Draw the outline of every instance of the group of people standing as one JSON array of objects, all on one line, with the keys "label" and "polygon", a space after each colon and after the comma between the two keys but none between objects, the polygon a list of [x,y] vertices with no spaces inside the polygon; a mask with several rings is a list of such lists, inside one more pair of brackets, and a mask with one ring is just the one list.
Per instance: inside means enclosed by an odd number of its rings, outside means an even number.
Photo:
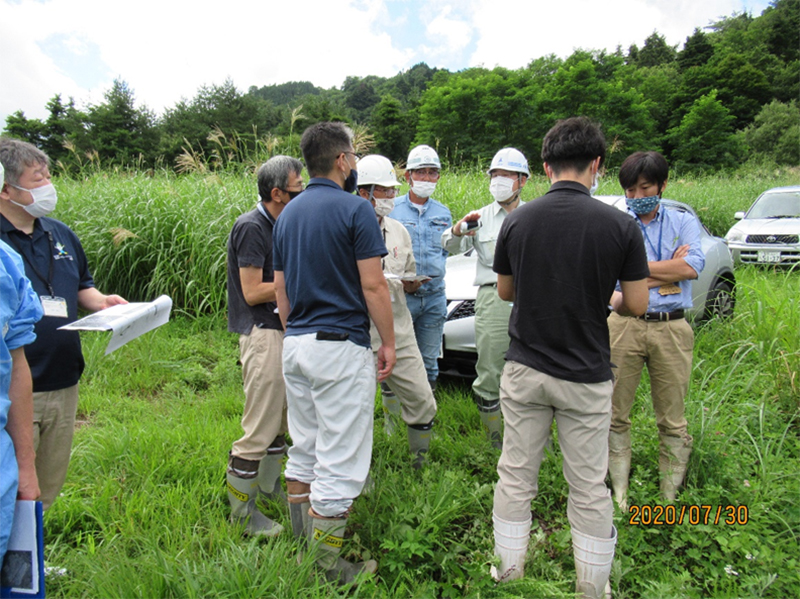
[{"label": "group of people standing", "polygon": [[[621,166],[620,181],[628,199],[628,215],[591,197],[605,160],[606,142],[598,124],[581,117],[560,121],[544,138],[542,153],[544,170],[552,185],[546,195],[526,203],[519,196],[531,173],[526,158],[513,147],[497,152],[488,171],[493,202],[453,223],[449,209],[433,197],[442,167],[435,149],[417,145],[409,155],[405,172],[409,193],[396,198],[399,183],[390,160],[378,155],[356,156],[350,131],[343,123],[320,123],[305,130],[300,143],[310,181],[303,187],[300,163],[288,157],[273,157],[258,172],[259,205],[236,222],[229,241],[230,330],[239,333],[247,401],[243,421],[245,436],[234,444],[229,457],[228,486],[233,518],[250,534],[278,535],[282,527],[257,511],[256,496],[281,494],[279,476],[287,429],[292,439],[284,474],[293,531],[304,550],[313,546],[316,562],[331,580],[347,583],[378,568],[375,560],[354,564],[339,558],[348,515],[369,477],[376,385],[380,384],[387,432],[393,434],[400,419],[406,423],[413,468],[424,467],[434,426],[437,362],[447,310],[444,283],[446,255],[476,248],[476,342],[478,357],[473,393],[491,445],[501,450],[494,504],[495,580],[508,581],[523,576],[539,468],[554,418],[569,488],[568,516],[572,529],[578,592],[587,597],[606,597],[616,541],[611,495],[604,482],[609,469],[619,508],[626,509],[630,453],[630,410],[644,364],[648,366],[662,449],[660,463],[663,499],[672,501],[683,479],[691,447],[683,407],[691,366],[693,333],[682,312],[692,304],[690,281],[704,268],[697,221],[689,215],[660,208],[669,168],[660,153],[635,153]],[[257,409],[259,383],[267,380],[271,410]],[[272,331],[270,349],[247,350],[265,330]],[[247,455],[240,447],[250,438],[259,438]],[[267,354],[283,355],[282,365]]]},{"label": "group of people standing", "polygon": [[[274,156],[257,170],[257,206],[237,219],[228,240],[228,330],[238,334],[245,395],[242,437],[231,444],[226,473],[232,521],[248,535],[278,536],[284,528],[258,510],[258,496],[287,500],[293,534],[330,580],[348,584],[378,568],[374,560],[353,564],[340,557],[348,514],[368,480],[372,451],[374,399],[380,384],[387,433],[392,434],[405,422],[412,467],[425,466],[435,423],[437,366],[447,308],[444,280],[446,256],[475,248],[477,377],[471,389],[491,446],[501,450],[493,513],[496,562],[491,574],[500,582],[523,577],[540,462],[555,418],[569,493],[567,513],[572,530],[578,592],[587,597],[606,597],[616,538],[606,474],[610,474],[616,500],[625,511],[631,458],[630,411],[644,365],[648,367],[661,447],[659,464],[663,499],[673,501],[684,477],[692,445],[683,408],[691,369],[693,335],[682,313],[692,303],[690,282],[704,267],[697,222],[692,216],[659,206],[669,171],[658,152],[635,153],[623,163],[618,177],[628,199],[628,215],[591,197],[605,160],[606,142],[598,124],[578,116],[558,122],[544,138],[541,158],[552,188],[543,196],[525,203],[519,197],[531,173],[525,156],[512,147],[496,153],[488,172],[491,203],[453,223],[449,208],[433,198],[442,168],[435,149],[422,145],[410,150],[405,172],[409,193],[396,198],[399,183],[391,162],[380,155],[356,156],[349,127],[339,122],[322,122],[307,128],[300,141],[304,162],[288,156]],[[42,498],[47,508],[58,494],[66,474],[83,362],[78,334],[56,330],[77,317],[78,308],[92,312],[126,301],[122,298],[96,290],[78,237],[64,224],[46,216],[57,202],[46,155],[25,142],[0,138],[0,163],[6,169],[0,200],[0,246],[3,339],[0,349],[1,458],[19,465],[2,471],[1,533],[6,534],[14,498]]]}]

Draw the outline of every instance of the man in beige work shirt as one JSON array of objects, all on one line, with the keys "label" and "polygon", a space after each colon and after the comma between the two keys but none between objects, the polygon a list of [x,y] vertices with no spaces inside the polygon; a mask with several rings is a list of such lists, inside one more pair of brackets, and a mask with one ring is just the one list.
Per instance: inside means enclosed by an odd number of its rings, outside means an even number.
[{"label": "man in beige work shirt", "polygon": [[[520,192],[530,174],[527,161],[521,152],[513,148],[503,148],[495,155],[488,173],[490,177],[490,191],[495,201],[477,211],[471,212],[442,234],[442,246],[452,254],[461,253],[474,246],[478,258],[476,270],[475,285],[479,286],[476,303],[475,334],[478,357],[476,367],[477,377],[472,386],[473,396],[493,448],[502,449],[502,416],[500,411],[499,390],[500,380],[510,342],[508,327],[512,307],[510,302],[502,301],[497,294],[497,276],[492,269],[496,243],[501,226],[508,214],[521,205]],[[462,228],[476,224],[480,227],[461,232]]]},{"label": "man in beige work shirt", "polygon": [[[398,221],[387,216],[394,207],[394,199],[398,183],[391,162],[383,156],[369,155],[357,162],[359,195],[372,203],[382,232],[388,253],[382,260],[382,267],[388,283],[391,297],[395,334],[396,365],[390,376],[385,382],[392,394],[383,393],[383,403],[388,432],[392,432],[394,419],[401,415],[403,420],[408,426],[408,439],[411,452],[414,457],[413,468],[420,468],[426,460],[436,409],[436,402],[429,384],[423,360],[415,338],[412,318],[406,302],[402,281],[416,278],[416,267],[411,239],[405,227]],[[375,326],[371,323],[371,339],[374,352],[380,347],[380,337]]]}]

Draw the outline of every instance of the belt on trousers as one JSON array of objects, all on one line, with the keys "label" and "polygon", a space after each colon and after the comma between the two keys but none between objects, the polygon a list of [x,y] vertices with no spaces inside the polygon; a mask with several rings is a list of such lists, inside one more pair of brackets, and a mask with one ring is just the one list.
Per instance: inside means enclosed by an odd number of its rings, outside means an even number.
[{"label": "belt on trousers", "polygon": [[678,310],[670,312],[649,312],[637,318],[650,322],[664,322],[683,319],[684,317],[684,310]]}]

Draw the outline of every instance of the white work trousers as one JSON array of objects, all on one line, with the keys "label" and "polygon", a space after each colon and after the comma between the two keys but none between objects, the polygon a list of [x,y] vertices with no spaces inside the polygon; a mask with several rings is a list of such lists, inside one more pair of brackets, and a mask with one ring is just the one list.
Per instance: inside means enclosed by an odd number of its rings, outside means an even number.
[{"label": "white work trousers", "polygon": [[370,466],[373,437],[373,420],[376,379],[376,365],[371,349],[346,341],[317,340],[315,334],[286,336],[284,340],[283,367],[286,386],[289,428],[293,445],[289,449],[285,476],[311,485],[310,503],[314,511],[322,517],[337,517],[349,509],[353,501],[362,491]]}]

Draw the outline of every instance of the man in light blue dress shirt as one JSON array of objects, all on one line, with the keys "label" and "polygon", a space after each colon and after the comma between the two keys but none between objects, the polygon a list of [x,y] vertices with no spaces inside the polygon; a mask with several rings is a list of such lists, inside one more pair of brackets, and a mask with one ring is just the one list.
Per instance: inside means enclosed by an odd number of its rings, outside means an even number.
[{"label": "man in light blue dress shirt", "polygon": [[616,365],[609,442],[609,469],[615,498],[623,512],[627,509],[628,480],[631,460],[630,413],[644,365],[647,365],[660,442],[659,463],[661,496],[666,501],[674,501],[685,474],[692,446],[684,411],[684,400],[688,390],[692,366],[694,333],[683,312],[692,307],[691,282],[704,268],[705,258],[701,248],[699,223],[691,213],[661,208],[660,201],[667,183],[668,165],[663,156],[656,152],[637,152],[628,157],[620,168],[619,179],[626,195],[629,212],[636,219],[644,238],[650,272],[648,312],[640,317],[625,317],[612,313],[608,320],[611,348],[611,362]]},{"label": "man in light blue dress shirt", "polygon": [[417,281],[403,283],[408,307],[412,317],[416,339],[423,359],[429,383],[434,389],[438,375],[438,358],[441,348],[443,329],[446,317],[446,301],[444,279],[446,260],[448,253],[441,245],[441,234],[453,224],[450,209],[431,197],[434,192],[440,176],[441,165],[437,152],[427,145],[420,145],[411,150],[407,161],[406,178],[411,187],[407,194],[396,199],[394,209],[388,216],[404,224],[411,238],[414,256],[418,275],[430,277],[427,282]]}]

